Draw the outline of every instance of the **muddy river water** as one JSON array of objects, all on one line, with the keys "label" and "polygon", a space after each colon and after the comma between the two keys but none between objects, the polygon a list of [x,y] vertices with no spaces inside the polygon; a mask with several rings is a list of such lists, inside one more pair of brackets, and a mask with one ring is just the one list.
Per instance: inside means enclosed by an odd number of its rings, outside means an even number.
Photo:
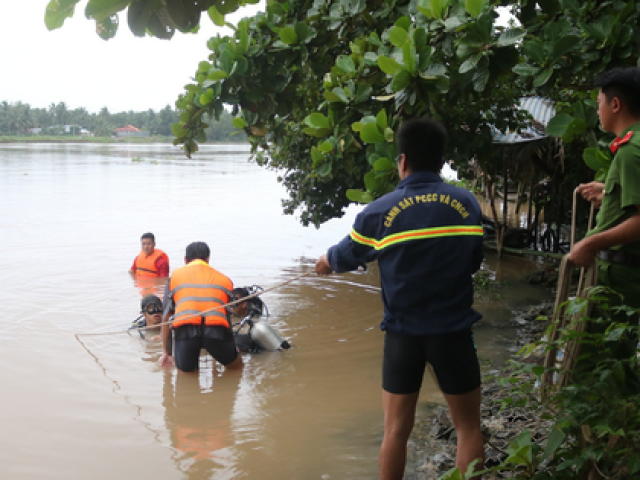
[{"label": "muddy river water", "polygon": [[[0,419],[0,478],[14,480],[201,479],[371,479],[377,476],[377,454],[382,433],[381,358],[383,335],[377,328],[381,317],[377,270],[325,277],[308,276],[264,295],[272,324],[294,347],[287,352],[246,355],[243,372],[224,372],[203,356],[199,375],[180,375],[157,366],[161,345],[126,333],[78,338],[77,334],[126,330],[139,311],[140,291],[127,271],[139,251],[139,235],[151,230],[175,269],[183,263],[185,245],[196,240],[206,241],[212,249],[211,264],[232,278],[236,286],[258,284],[266,289],[310,270],[316,257],[347,234],[359,207],[351,207],[344,216],[317,229],[302,227],[296,218],[281,213],[280,199],[286,196],[274,173],[247,162],[247,146],[204,146],[191,161],[170,145],[126,145],[0,144],[0,286],[4,303],[2,323]],[[524,283],[525,274],[539,266],[532,260],[509,257],[498,263],[489,251],[483,268],[503,284],[498,291],[478,296],[476,307],[485,317],[475,330],[481,360],[499,365],[512,349],[515,330],[508,320],[514,308],[548,299],[547,292]],[[428,374],[421,395],[421,405],[442,399]]]}]

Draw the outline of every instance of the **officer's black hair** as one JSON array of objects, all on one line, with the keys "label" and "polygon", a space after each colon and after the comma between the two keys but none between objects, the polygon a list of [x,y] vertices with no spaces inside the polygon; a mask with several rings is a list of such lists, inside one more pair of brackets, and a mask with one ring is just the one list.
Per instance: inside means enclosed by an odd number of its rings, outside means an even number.
[{"label": "officer's black hair", "polygon": [[398,154],[404,154],[409,167],[412,172],[425,171],[429,171],[439,173],[442,166],[442,161],[447,135],[445,128],[439,123],[433,120],[426,118],[418,118],[404,121],[401,125],[397,134]]},{"label": "officer's black hair", "polygon": [[141,241],[148,238],[149,239],[151,239],[154,244],[155,242],[155,237],[153,233],[149,232],[147,232],[142,235],[140,239]]},{"label": "officer's black hair", "polygon": [[204,260],[206,261],[210,256],[210,250],[208,246],[205,242],[201,242],[193,242],[186,247],[186,254],[185,254],[187,262],[190,262],[196,259]]},{"label": "officer's black hair", "polygon": [[619,67],[600,73],[593,81],[594,86],[600,88],[609,103],[614,97],[618,98],[633,117],[640,118],[640,69],[636,67]]}]

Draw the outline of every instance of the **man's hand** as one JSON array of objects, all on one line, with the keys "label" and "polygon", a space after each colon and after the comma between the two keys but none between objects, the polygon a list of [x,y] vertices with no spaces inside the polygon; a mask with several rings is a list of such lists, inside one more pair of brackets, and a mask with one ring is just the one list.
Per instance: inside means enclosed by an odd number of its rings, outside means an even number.
[{"label": "man's hand", "polygon": [[592,242],[589,241],[589,237],[579,242],[574,245],[569,255],[569,262],[577,266],[584,267],[588,267],[593,261],[598,250],[592,246]]},{"label": "man's hand", "polygon": [[596,207],[598,207],[601,205],[604,194],[604,184],[600,182],[592,182],[585,184],[580,184],[578,187],[578,192],[582,195],[584,199],[588,201],[593,202]]},{"label": "man's hand", "polygon": [[172,356],[166,353],[163,353],[159,361],[160,366],[164,368],[169,368],[173,367],[175,362]]},{"label": "man's hand", "polygon": [[326,255],[322,255],[317,259],[314,270],[316,274],[321,275],[327,275],[333,273],[332,268],[327,259]]}]

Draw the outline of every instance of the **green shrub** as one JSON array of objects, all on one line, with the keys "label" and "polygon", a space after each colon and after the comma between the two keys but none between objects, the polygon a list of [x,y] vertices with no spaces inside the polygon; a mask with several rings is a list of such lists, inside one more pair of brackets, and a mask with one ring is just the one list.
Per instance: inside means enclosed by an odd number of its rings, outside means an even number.
[{"label": "green shrub", "polygon": [[[572,339],[581,343],[581,351],[571,384],[553,393],[545,403],[540,400],[539,381],[546,370],[544,366],[512,360],[500,380],[509,393],[502,401],[503,407],[524,407],[536,412],[541,422],[534,430],[524,430],[511,444],[505,459],[500,465],[484,470],[485,475],[492,473],[504,478],[540,480],[549,478],[563,480],[607,478],[624,479],[640,479],[640,362],[634,348],[621,356],[620,347],[624,341],[637,343],[639,333],[637,323],[638,310],[626,306],[612,307],[609,301],[615,294],[603,287],[593,289],[589,299],[595,304],[591,318],[583,317],[580,321],[588,321],[592,324],[587,332],[580,333],[573,329],[564,329],[555,347],[564,348]],[[456,468],[443,475],[440,480],[471,479],[472,472],[464,475]],[[584,311],[587,301],[579,298],[567,302],[567,310]],[[540,345],[547,350],[553,346],[545,339],[524,347],[520,353],[530,352]],[[559,374],[558,366],[548,369]],[[545,440],[533,442],[534,436]]]}]

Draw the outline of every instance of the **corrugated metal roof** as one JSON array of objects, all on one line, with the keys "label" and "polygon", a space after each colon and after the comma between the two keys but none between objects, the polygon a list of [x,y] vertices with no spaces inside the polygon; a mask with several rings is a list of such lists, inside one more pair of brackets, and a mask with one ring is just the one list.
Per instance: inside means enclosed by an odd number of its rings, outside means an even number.
[{"label": "corrugated metal roof", "polygon": [[534,117],[534,123],[519,133],[513,132],[503,133],[495,129],[492,136],[494,144],[499,144],[504,145],[528,142],[542,139],[548,137],[545,127],[547,126],[550,120],[555,114],[555,102],[547,98],[541,97],[522,97],[517,107],[528,111]]}]

